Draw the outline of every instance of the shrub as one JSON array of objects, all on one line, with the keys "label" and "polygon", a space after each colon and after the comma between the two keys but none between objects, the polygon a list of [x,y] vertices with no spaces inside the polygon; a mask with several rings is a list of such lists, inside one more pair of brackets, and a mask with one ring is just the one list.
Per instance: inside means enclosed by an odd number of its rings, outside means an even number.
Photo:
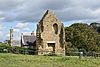
[{"label": "shrub", "polygon": [[31,49],[25,48],[14,46],[10,46],[6,44],[0,44],[0,53],[9,53],[22,54],[29,54],[29,50]]}]

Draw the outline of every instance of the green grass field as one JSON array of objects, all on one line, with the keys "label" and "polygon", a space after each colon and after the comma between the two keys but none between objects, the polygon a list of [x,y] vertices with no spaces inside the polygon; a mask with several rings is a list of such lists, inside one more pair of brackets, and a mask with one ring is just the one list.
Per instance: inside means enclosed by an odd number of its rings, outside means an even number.
[{"label": "green grass field", "polygon": [[0,53],[0,67],[100,67],[100,58],[95,58],[97,59],[93,58],[83,58],[79,59],[78,57],[67,57],[69,56],[64,57],[50,56],[44,56],[30,55],[22,55],[18,54],[20,55],[16,54],[4,53]]}]

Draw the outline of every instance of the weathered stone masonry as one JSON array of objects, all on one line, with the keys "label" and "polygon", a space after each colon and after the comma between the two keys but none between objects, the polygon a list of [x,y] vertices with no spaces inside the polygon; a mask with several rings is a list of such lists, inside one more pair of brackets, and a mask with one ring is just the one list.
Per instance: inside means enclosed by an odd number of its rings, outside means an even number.
[{"label": "weathered stone masonry", "polygon": [[36,38],[37,36],[36,43],[38,51],[38,55],[42,55],[52,53],[63,55],[65,55],[65,43],[64,45],[65,41],[65,34],[63,22],[62,24],[61,21],[59,21],[57,17],[56,17],[52,11],[48,10],[47,10],[43,17],[37,25]]}]

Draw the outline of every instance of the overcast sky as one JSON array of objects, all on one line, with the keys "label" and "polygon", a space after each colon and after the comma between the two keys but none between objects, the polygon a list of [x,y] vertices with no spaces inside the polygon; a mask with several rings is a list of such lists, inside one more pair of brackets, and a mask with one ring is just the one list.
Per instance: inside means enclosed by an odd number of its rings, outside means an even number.
[{"label": "overcast sky", "polygon": [[8,38],[9,36],[9,30],[10,28],[14,28],[15,33],[15,37],[13,38],[18,39],[20,39],[20,33],[23,32],[30,32],[34,30],[35,32],[37,22],[39,21],[47,9],[53,10],[58,17],[65,25],[66,26],[68,26],[72,24],[72,23],[79,22],[83,22],[88,23],[96,21],[96,22],[100,22],[100,0],[0,0],[0,40],[3,40]]}]

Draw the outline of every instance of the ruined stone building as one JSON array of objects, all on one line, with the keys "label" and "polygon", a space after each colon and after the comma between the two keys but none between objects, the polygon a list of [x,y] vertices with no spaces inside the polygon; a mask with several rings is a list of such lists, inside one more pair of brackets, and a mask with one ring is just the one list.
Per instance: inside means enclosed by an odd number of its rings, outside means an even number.
[{"label": "ruined stone building", "polygon": [[38,55],[42,55],[52,53],[63,55],[65,55],[65,43],[64,45],[65,41],[65,34],[63,22],[62,24],[61,22],[55,15],[52,11],[48,10],[46,12],[40,21],[37,25],[36,38],[36,44],[38,52]]}]

